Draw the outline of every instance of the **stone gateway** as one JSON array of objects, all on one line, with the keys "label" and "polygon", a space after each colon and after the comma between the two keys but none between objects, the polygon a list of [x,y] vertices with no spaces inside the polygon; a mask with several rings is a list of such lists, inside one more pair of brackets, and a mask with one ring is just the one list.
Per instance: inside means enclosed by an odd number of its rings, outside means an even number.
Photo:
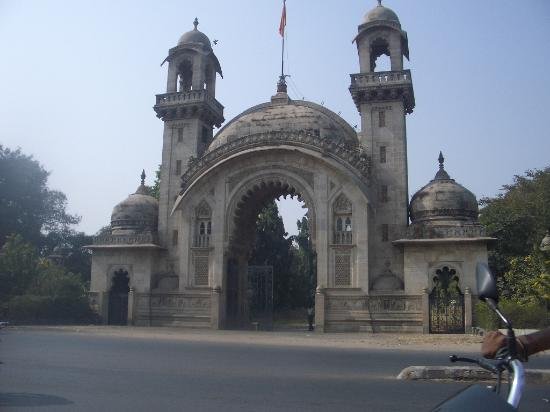
[{"label": "stone gateway", "polygon": [[[476,294],[474,275],[476,262],[487,262],[487,238],[477,220],[478,210],[475,196],[448,176],[441,153],[435,177],[408,201],[406,114],[412,114],[415,104],[411,71],[403,69],[403,57],[409,57],[408,39],[395,12],[380,4],[366,14],[355,39],[359,58],[360,73],[351,75],[350,91],[361,117],[360,133],[335,113],[316,103],[289,99],[283,75],[274,95],[267,101],[245,111],[224,125],[223,106],[216,98],[216,79],[223,72],[208,37],[199,30],[196,18],[192,30],[182,35],[177,45],[168,51],[167,92],[156,96],[155,113],[164,123],[160,194],[158,202],[150,193],[143,174],[139,189],[113,209],[110,230],[94,239],[90,301],[106,323],[127,323],[137,325],[173,325],[215,329],[249,325],[248,258],[254,239],[256,217],[265,205],[280,196],[295,195],[306,203],[316,261],[315,325],[317,331],[467,332],[472,326],[472,295]],[[391,71],[376,71],[376,59],[383,54],[389,56]]]}]

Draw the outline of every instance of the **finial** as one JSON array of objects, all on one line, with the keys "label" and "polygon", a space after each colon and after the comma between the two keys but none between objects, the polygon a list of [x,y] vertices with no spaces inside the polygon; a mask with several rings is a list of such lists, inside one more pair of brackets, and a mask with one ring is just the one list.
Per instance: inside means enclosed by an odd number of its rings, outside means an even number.
[{"label": "finial", "polygon": [[438,159],[439,163],[439,169],[435,177],[436,180],[448,180],[451,178],[450,177],[444,168],[444,157],[441,151],[440,151]]},{"label": "finial", "polygon": [[277,84],[277,92],[280,93],[287,93],[287,90],[286,77],[288,77],[288,75],[281,75]]},{"label": "finial", "polygon": [[378,6],[381,7],[382,5],[382,0],[378,0]]},{"label": "finial", "polygon": [[144,186],[146,175],[144,170],[143,168],[141,175],[141,185]]},{"label": "finial", "polygon": [[194,28],[194,30],[198,30],[197,27],[199,23],[198,18],[196,17],[193,22]]}]

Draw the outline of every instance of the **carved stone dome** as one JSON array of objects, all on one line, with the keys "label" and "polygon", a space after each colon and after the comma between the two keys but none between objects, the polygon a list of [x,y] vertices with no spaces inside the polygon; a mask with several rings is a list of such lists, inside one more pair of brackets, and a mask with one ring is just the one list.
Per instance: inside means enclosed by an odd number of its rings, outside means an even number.
[{"label": "carved stone dome", "polygon": [[426,222],[451,221],[462,221],[477,222],[478,210],[477,200],[474,194],[451,178],[445,170],[443,165],[444,159],[440,152],[439,159],[439,170],[434,178],[426,185],[413,195],[410,204],[410,217],[412,223]]},{"label": "carved stone dome", "polygon": [[194,29],[183,34],[180,38],[178,42],[178,46],[185,45],[190,44],[188,45],[197,44],[201,44],[207,49],[211,50],[211,43],[208,37],[203,33],[197,29],[198,21],[195,17],[194,25]]},{"label": "carved stone dome", "polygon": [[134,194],[129,195],[126,199],[115,206],[111,216],[111,232],[113,235],[122,234],[130,234],[148,232],[153,232],[157,230],[158,216],[158,211],[159,205],[157,199],[150,195],[150,189],[144,185],[145,174],[142,172],[142,182]]},{"label": "carved stone dome", "polygon": [[211,151],[225,144],[245,136],[255,135],[273,132],[310,133],[318,137],[346,143],[352,147],[357,147],[358,143],[357,134],[349,124],[337,114],[318,104],[302,100],[291,100],[286,94],[281,92],[272,97],[271,102],[260,104],[249,109],[234,118],[219,131],[207,150]]},{"label": "carved stone dome", "polygon": [[368,23],[376,21],[392,21],[400,24],[399,18],[396,13],[392,10],[388,8],[381,5],[381,2],[379,2],[378,6],[370,11],[365,15],[363,23]]}]

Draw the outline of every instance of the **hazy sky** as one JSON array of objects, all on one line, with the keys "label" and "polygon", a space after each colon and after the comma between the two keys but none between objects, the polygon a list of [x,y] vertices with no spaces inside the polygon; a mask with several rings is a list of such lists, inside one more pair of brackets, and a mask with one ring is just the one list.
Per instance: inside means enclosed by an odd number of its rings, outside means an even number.
[{"label": "hazy sky", "polygon": [[[154,95],[165,92],[167,67],[160,64],[181,35],[192,28],[193,18],[199,17],[199,29],[219,43],[214,46],[225,76],[217,81],[217,98],[225,107],[225,116],[228,120],[253,105],[267,101],[274,92],[280,65],[280,39],[278,31],[282,0],[122,1],[0,1],[0,144],[34,155],[51,173],[49,186],[67,193],[70,211],[83,216],[79,229],[91,234],[109,222],[113,206],[135,190],[143,167],[151,184],[161,158],[162,122],[153,114]],[[445,154],[447,172],[479,197],[496,195],[503,184],[510,183],[514,174],[550,165],[549,107],[550,85],[550,1],[546,0],[415,0],[386,0],[383,4],[395,10],[408,34],[411,61],[405,64],[412,72],[416,101],[415,112],[407,117],[410,195],[430,180],[436,172],[439,149]],[[359,124],[359,117],[348,91],[351,73],[359,72],[356,46],[351,42],[365,13],[376,5],[376,0],[287,0],[287,72],[291,75],[290,96],[322,103],[353,125]]]}]

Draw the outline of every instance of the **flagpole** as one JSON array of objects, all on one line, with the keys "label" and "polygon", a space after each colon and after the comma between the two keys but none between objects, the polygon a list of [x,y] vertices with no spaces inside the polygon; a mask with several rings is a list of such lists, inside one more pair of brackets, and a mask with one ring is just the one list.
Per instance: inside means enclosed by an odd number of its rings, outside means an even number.
[{"label": "flagpole", "polygon": [[282,46],[281,63],[281,76],[284,77],[284,55],[285,41],[285,37],[283,33],[282,40]]},{"label": "flagpole", "polygon": [[285,78],[284,69],[284,58],[285,38],[286,16],[286,0],[283,0],[283,7],[279,29],[279,34],[281,35],[282,39],[281,63],[281,75],[277,84],[277,92],[281,92],[286,93],[287,89]]}]

